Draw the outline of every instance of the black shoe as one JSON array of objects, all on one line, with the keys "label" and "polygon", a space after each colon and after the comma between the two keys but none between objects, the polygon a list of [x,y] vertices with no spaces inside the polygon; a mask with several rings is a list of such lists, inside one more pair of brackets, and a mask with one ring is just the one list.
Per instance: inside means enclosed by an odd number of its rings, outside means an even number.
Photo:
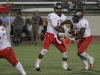
[{"label": "black shoe", "polygon": [[92,70],[90,67],[88,70]]},{"label": "black shoe", "polygon": [[72,71],[72,69],[68,68],[67,69],[68,71]]},{"label": "black shoe", "polygon": [[41,71],[41,69],[40,68],[36,68],[36,71]]}]

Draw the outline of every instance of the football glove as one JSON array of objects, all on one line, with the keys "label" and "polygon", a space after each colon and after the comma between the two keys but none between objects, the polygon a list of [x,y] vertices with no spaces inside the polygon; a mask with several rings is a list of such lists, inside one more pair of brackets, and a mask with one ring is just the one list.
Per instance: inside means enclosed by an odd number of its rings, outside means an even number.
[{"label": "football glove", "polygon": [[72,43],[75,43],[75,38],[67,37]]},{"label": "football glove", "polygon": [[67,33],[68,35],[68,31],[71,29],[65,26],[67,25],[63,25],[62,27],[64,30],[66,35]]}]

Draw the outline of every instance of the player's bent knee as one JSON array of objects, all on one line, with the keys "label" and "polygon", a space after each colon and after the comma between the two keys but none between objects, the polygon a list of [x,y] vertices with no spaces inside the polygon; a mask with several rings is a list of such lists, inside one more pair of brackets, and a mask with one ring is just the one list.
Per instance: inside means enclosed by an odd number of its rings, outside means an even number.
[{"label": "player's bent knee", "polygon": [[47,49],[43,49],[40,53],[43,55],[45,55],[46,54],[48,50]]},{"label": "player's bent knee", "polygon": [[14,61],[10,62],[13,66],[16,66],[18,62],[17,60],[12,60]]},{"label": "player's bent knee", "polygon": [[65,53],[62,53],[62,57],[67,58],[68,56],[67,52],[63,52]]}]

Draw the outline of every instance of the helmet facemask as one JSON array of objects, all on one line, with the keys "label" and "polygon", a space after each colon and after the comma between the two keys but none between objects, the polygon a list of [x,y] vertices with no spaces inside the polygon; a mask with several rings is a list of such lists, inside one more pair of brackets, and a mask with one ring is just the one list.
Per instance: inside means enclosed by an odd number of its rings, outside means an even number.
[{"label": "helmet facemask", "polygon": [[72,18],[75,23],[77,23],[81,20],[79,16],[73,15]]},{"label": "helmet facemask", "polygon": [[75,11],[74,12],[74,13],[72,17],[73,21],[76,23],[78,23],[83,17],[83,12],[82,12],[78,10],[77,10]]}]

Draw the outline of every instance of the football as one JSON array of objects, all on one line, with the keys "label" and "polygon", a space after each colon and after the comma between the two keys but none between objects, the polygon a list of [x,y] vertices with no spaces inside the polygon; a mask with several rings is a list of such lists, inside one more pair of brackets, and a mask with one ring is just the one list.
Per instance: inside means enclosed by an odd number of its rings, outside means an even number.
[{"label": "football", "polygon": [[80,32],[79,30],[69,30],[68,33],[73,35],[76,36],[81,33]]},{"label": "football", "polygon": [[77,31],[76,29],[74,32],[75,35],[78,35],[79,33],[78,29]]}]

